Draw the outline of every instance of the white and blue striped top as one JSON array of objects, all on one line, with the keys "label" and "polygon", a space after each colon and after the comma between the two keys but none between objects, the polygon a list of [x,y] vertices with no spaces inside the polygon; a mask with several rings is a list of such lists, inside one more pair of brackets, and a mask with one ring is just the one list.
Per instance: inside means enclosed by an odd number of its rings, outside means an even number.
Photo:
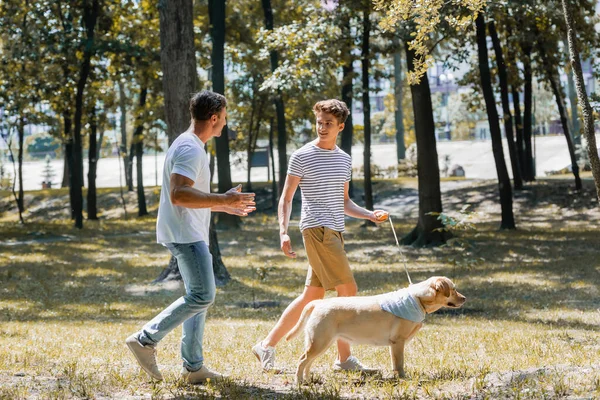
[{"label": "white and blue striped top", "polygon": [[317,147],[313,141],[296,150],[291,156],[289,161],[288,174],[293,176],[300,177],[300,183],[302,203],[300,225],[300,231],[310,228],[323,226],[342,233],[345,227],[344,198],[344,189],[345,183],[350,181],[352,164],[351,157],[337,146],[332,150],[328,150]]}]

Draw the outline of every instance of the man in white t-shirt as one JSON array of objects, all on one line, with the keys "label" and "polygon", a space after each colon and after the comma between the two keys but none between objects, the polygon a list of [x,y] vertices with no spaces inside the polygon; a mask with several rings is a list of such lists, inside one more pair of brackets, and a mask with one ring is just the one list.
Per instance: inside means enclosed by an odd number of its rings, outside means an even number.
[{"label": "man in white t-shirt", "polygon": [[163,379],[156,362],[156,345],[169,332],[182,323],[181,353],[183,361],[182,377],[189,383],[202,383],[209,379],[220,379],[222,375],[207,368],[203,362],[202,344],[207,310],[214,300],[215,286],[211,255],[208,248],[209,240],[209,227],[211,211],[216,211],[243,216],[255,210],[254,193],[241,193],[241,185],[222,194],[211,193],[209,163],[204,144],[213,137],[219,137],[226,123],[226,100],[222,95],[207,91],[203,91],[194,95],[190,101],[191,124],[187,131],[178,136],[169,148],[165,159],[161,194],[157,222],[157,241],[167,247],[176,259],[185,285],[186,293],[145,325],[142,330],[126,338],[126,343],[143,369],[153,378],[159,380]]},{"label": "man in white t-shirt", "polygon": [[[300,226],[309,264],[308,273],[303,293],[290,304],[264,340],[256,344],[252,350],[264,370],[277,370],[274,363],[275,357],[275,346],[291,329],[297,322],[305,305],[314,300],[323,298],[326,290],[336,290],[338,296],[354,296],[358,290],[344,248],[344,240],[342,234],[345,228],[345,216],[368,220],[378,223],[387,220],[388,212],[381,210],[370,211],[355,204],[350,198],[348,193],[352,166],[351,157],[340,149],[336,144],[337,137],[343,129],[349,110],[344,102],[337,100],[325,100],[318,103],[312,108],[316,117],[317,139],[307,144],[293,153],[290,158],[288,172],[278,209],[281,249],[287,257],[296,258],[296,253],[292,250],[291,241],[288,232],[293,197],[299,185],[301,189],[302,199]],[[334,364],[334,369],[361,371],[367,370],[356,357],[351,355],[350,345],[342,340],[338,340],[338,358]]]}]

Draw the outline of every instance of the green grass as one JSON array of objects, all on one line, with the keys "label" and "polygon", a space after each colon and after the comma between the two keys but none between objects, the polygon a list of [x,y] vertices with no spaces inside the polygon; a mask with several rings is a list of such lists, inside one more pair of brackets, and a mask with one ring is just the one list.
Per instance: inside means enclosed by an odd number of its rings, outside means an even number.
[{"label": "green grass", "polygon": [[[178,380],[180,328],[169,334],[159,346],[159,363],[167,380],[154,384],[139,369],[127,351],[123,340],[182,293],[181,285],[150,285],[169,260],[168,252],[154,241],[154,216],[135,218],[135,197],[129,197],[129,220],[123,220],[115,190],[103,190],[98,203],[105,208],[100,222],[86,221],[82,231],[74,229],[69,219],[53,219],[64,214],[65,210],[46,201],[67,193],[44,191],[30,192],[26,226],[19,225],[7,199],[0,203],[0,360],[0,399],[39,398],[272,398],[309,399],[366,398],[399,399],[596,398],[600,397],[600,266],[598,257],[600,217],[589,186],[581,197],[568,190],[571,182],[554,179],[537,182],[515,198],[515,213],[519,231],[501,232],[493,182],[445,193],[444,204],[449,213],[470,202],[480,214],[476,219],[476,231],[460,232],[461,243],[470,245],[427,249],[404,248],[413,281],[421,281],[434,274],[450,276],[468,299],[463,309],[439,312],[427,317],[424,328],[406,348],[407,379],[392,378],[388,349],[357,345],[353,351],[365,364],[382,369],[378,376],[332,373],[330,366],[336,356],[333,347],[315,362],[313,383],[296,389],[292,374],[302,350],[302,338],[278,345],[278,361],[288,369],[284,375],[263,374],[249,348],[268,332],[284,308],[303,288],[306,263],[299,232],[293,230],[292,239],[299,256],[296,260],[286,259],[279,250],[275,215],[264,211],[246,219],[240,231],[219,231],[219,238],[225,262],[234,280],[218,290],[216,302],[209,312],[204,346],[207,365],[232,377],[229,381],[192,387]],[[346,247],[362,295],[381,293],[406,286],[406,277],[388,225],[364,229],[357,220],[347,226]],[[382,200],[394,199],[415,186],[414,180],[381,181],[375,186]],[[252,299],[281,301],[281,307],[256,309],[237,306]],[[393,218],[398,234],[407,233],[416,221],[412,216]],[[273,266],[265,280],[260,280],[255,268]],[[156,215],[156,198],[149,209]],[[157,190],[147,189],[150,198]]]}]

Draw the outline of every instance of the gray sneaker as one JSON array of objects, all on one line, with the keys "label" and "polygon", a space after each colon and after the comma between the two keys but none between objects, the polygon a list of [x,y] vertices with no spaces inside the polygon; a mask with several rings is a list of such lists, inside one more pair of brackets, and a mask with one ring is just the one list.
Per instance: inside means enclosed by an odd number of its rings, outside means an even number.
[{"label": "gray sneaker", "polygon": [[209,369],[205,366],[203,366],[197,371],[188,371],[185,367],[182,369],[181,376],[185,381],[191,384],[196,384],[205,383],[211,381],[221,380],[225,378],[223,375]]},{"label": "gray sneaker", "polygon": [[343,363],[338,360],[334,361],[333,369],[336,371],[358,371],[362,372],[371,373],[378,370],[370,368],[364,366],[355,356],[349,356]]},{"label": "gray sneaker", "polygon": [[273,372],[280,373],[281,371],[279,368],[275,367],[275,348],[271,346],[263,347],[261,341],[251,348],[253,353],[261,364],[264,371],[269,372]]},{"label": "gray sneaker", "polygon": [[163,377],[158,368],[156,358],[156,348],[148,345],[145,346],[140,343],[138,339],[138,334],[136,333],[128,337],[125,342],[130,350],[133,354],[144,371],[153,378],[157,380],[163,380]]}]

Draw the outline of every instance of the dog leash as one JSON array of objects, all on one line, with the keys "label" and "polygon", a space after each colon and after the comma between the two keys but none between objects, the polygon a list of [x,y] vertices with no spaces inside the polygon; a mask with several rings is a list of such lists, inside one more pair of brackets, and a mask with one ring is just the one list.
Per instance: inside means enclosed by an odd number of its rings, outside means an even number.
[{"label": "dog leash", "polygon": [[392,231],[394,235],[397,246],[403,259],[403,262],[406,274],[410,285],[412,285],[412,283],[408,270],[406,261],[406,257],[402,251],[393,225],[392,220],[390,215],[388,215],[388,219],[390,223]]}]

